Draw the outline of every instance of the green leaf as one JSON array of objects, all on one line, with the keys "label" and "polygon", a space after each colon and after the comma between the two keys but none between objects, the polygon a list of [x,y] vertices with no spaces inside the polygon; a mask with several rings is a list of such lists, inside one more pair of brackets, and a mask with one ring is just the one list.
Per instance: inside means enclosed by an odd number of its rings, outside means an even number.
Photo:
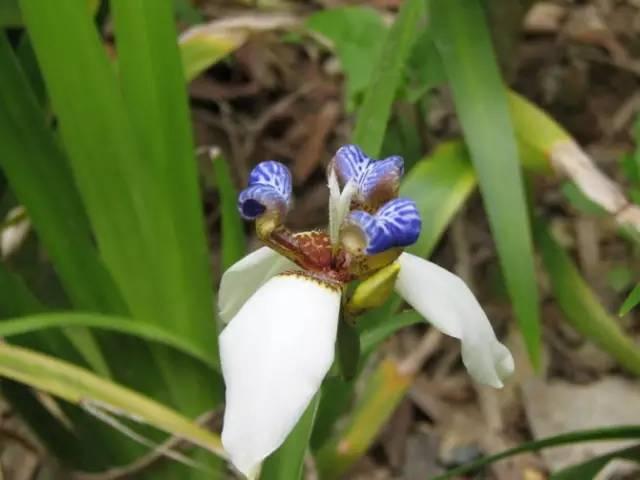
[{"label": "green leaf", "polygon": [[636,345],[612,317],[608,314],[584,280],[567,254],[551,235],[544,226],[540,225],[537,232],[537,240],[542,254],[542,258],[550,279],[553,293],[568,322],[579,332],[612,356],[625,368],[636,375],[640,375],[640,346]]},{"label": "green leaf", "polygon": [[336,347],[338,363],[342,374],[345,380],[350,381],[356,376],[359,364],[361,347],[360,342],[360,337],[357,330],[342,318],[339,322]]},{"label": "green leaf", "polygon": [[88,408],[96,409],[147,424],[170,434],[179,436],[220,456],[224,457],[220,440],[218,436],[198,426],[178,413],[140,394],[101,378],[86,370],[49,356],[6,344],[0,344],[0,376],[26,384],[72,403]]},{"label": "green leaf", "polygon": [[592,201],[578,188],[574,182],[567,181],[560,187],[563,194],[567,199],[571,205],[581,212],[590,215],[601,216],[607,212],[603,208]]},{"label": "green leaf", "polygon": [[218,356],[211,305],[211,279],[209,271],[209,257],[206,244],[195,156],[184,77],[181,66],[171,3],[152,0],[112,0],[111,5],[113,11],[118,50],[119,72],[126,108],[140,149],[131,153],[143,154],[137,161],[127,160],[129,166],[129,192],[140,196],[146,204],[139,206],[139,214],[153,219],[147,227],[155,242],[145,246],[153,251],[154,261],[158,276],[155,280],[156,295],[162,295],[161,309],[164,322],[193,342],[199,342],[208,349],[212,357]]},{"label": "green leaf", "polygon": [[243,223],[237,209],[237,192],[233,184],[228,163],[220,154],[211,160],[212,161],[219,198],[222,219],[221,240],[222,270],[223,272],[246,254],[246,237],[244,231]]},{"label": "green leaf", "polygon": [[[0,336],[9,337],[54,328],[63,328],[68,329],[82,327],[93,328],[121,333],[137,337],[142,339],[167,345],[201,362],[212,369],[216,369],[216,363],[211,358],[208,351],[204,350],[178,336],[172,331],[154,325],[137,322],[133,322],[128,319],[114,316],[75,312],[62,312],[58,313],[48,313],[4,319],[0,323]],[[6,286],[8,282],[3,281],[4,276],[0,270],[0,286]],[[26,292],[18,292],[27,301],[31,301],[24,297]]]},{"label": "green leaf", "polygon": [[173,0],[174,6],[174,11],[179,20],[188,24],[192,24],[202,22],[204,18],[201,12],[188,0]]},{"label": "green leaf", "polygon": [[475,471],[482,467],[510,457],[519,454],[532,451],[538,451],[544,448],[548,448],[565,445],[594,441],[632,439],[636,439],[640,438],[640,426],[618,426],[606,428],[580,431],[567,433],[535,441],[525,443],[517,447],[478,460],[446,472],[446,474],[436,477],[431,480],[444,480],[465,474],[469,472]]},{"label": "green leaf", "polygon": [[640,303],[640,283],[635,286],[620,308],[619,313],[620,316],[626,315],[628,313],[636,306]]},{"label": "green leaf", "polygon": [[510,114],[519,144],[522,166],[537,173],[548,174],[552,172],[549,154],[555,145],[571,140],[570,135],[558,123],[539,107],[521,95],[509,89],[507,93]]},{"label": "green leaf", "polygon": [[386,36],[381,52],[377,59],[373,64],[373,71],[365,95],[363,103],[359,110],[353,138],[353,142],[357,144],[369,155],[374,157],[378,155],[382,146],[392,104],[401,81],[416,35],[418,23],[425,14],[425,2],[421,0],[406,0],[401,5],[400,10],[391,28]]},{"label": "green leaf", "polygon": [[362,353],[365,357],[376,349],[378,345],[388,338],[400,329],[413,325],[425,323],[425,319],[419,314],[413,310],[409,310],[392,315],[387,318],[383,321],[370,328],[365,329],[362,333],[360,338]]},{"label": "green leaf", "polygon": [[407,250],[416,255],[428,257],[431,253],[452,219],[476,187],[476,181],[474,172],[470,162],[468,151],[462,143],[458,142],[442,143],[433,153],[418,163],[415,167],[410,170],[403,180],[400,191],[401,195],[413,199],[417,204],[423,224],[421,234],[418,241]]},{"label": "green leaf", "polygon": [[566,468],[551,475],[550,480],[575,480],[594,479],[599,472],[612,460],[617,458],[640,462],[640,444],[634,446],[620,449],[610,453],[596,457],[585,462]]},{"label": "green leaf", "polygon": [[310,16],[306,22],[307,28],[318,33],[332,41],[334,48],[346,77],[346,94],[348,110],[352,110],[357,103],[357,96],[363,92],[369,83],[374,71],[373,61],[378,55],[387,31],[380,14],[372,8],[355,6],[351,6],[319,11]]},{"label": "green leaf", "polygon": [[432,0],[431,4],[431,22],[435,41],[443,60],[464,134],[478,178],[506,282],[532,364],[537,368],[540,358],[540,331],[538,297],[535,275],[531,234],[514,130],[510,119],[506,93],[498,68],[480,0]]},{"label": "green leaf", "polygon": [[18,4],[18,0],[2,0],[0,3],[0,28],[7,27],[17,27],[22,25],[22,18]]},{"label": "green leaf", "polygon": [[264,462],[260,478],[262,480],[299,480],[302,478],[304,463],[304,458],[306,454],[318,407],[320,394],[318,393],[312,400],[305,412],[295,427],[289,434],[282,446]]},{"label": "green leaf", "polygon": [[29,83],[18,63],[5,36],[0,34],[0,95],[0,139],[4,154],[0,156],[0,164],[17,196],[27,209],[39,237],[43,241],[69,296],[77,307],[90,310],[115,311],[122,313],[126,311],[113,282],[97,255],[91,240],[91,231],[79,196],[70,174],[65,156],[46,125],[43,112],[29,87]]},{"label": "green leaf", "polygon": [[[185,80],[183,75],[171,2],[151,0],[112,0],[111,7],[113,13],[118,52],[119,78],[127,115],[134,133],[139,160],[127,163],[129,183],[126,187],[134,199],[136,194],[145,203],[138,207],[139,214],[149,220],[141,237],[137,239],[138,248],[144,248],[145,236],[151,254],[149,267],[155,271],[153,284],[162,301],[146,299],[143,306],[150,311],[157,308],[149,303],[153,302],[162,309],[152,317],[141,317],[151,323],[165,325],[210,355],[212,359],[217,359],[217,344],[212,307],[212,285],[196,166],[195,151],[190,124]],[[176,404],[186,412],[196,415],[212,404],[211,390],[203,390],[200,385],[211,380],[208,372],[183,357],[177,357],[169,352],[154,352]]]},{"label": "green leaf", "polygon": [[186,81],[190,82],[204,71],[224,58],[244,43],[248,35],[235,31],[210,31],[205,28],[193,27],[193,29],[181,37],[180,44],[180,53]]}]

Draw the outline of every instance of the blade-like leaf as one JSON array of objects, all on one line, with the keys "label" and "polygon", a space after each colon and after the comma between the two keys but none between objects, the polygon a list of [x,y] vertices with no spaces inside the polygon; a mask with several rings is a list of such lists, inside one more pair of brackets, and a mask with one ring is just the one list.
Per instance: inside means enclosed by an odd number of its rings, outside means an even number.
[{"label": "blade-like leaf", "polygon": [[621,426],[599,429],[572,432],[535,441],[525,443],[519,446],[494,455],[482,458],[478,460],[449,471],[445,474],[437,477],[431,480],[444,480],[462,475],[477,470],[482,467],[512,456],[531,451],[538,451],[544,448],[548,448],[570,444],[594,441],[630,439],[636,439],[640,438],[640,426]]},{"label": "blade-like leaf", "polygon": [[[0,337],[9,337],[54,328],[61,328],[68,329],[80,327],[86,327],[116,332],[167,345],[181,352],[198,360],[212,369],[216,369],[216,363],[211,358],[208,351],[204,350],[178,336],[173,332],[154,325],[137,322],[133,322],[128,319],[114,316],[96,314],[69,312],[61,312],[59,313],[45,313],[15,318],[3,319],[0,323]],[[3,276],[0,271],[0,286],[5,286],[7,282],[3,282]]]},{"label": "blade-like leaf", "polygon": [[211,281],[196,167],[195,154],[189,117],[185,83],[180,61],[176,32],[170,2],[158,2],[154,0],[113,0],[112,5],[118,50],[119,71],[125,103],[145,160],[136,162],[137,180],[141,183],[146,173],[147,183],[153,183],[157,189],[158,196],[149,197],[159,202],[145,207],[156,210],[156,223],[150,226],[159,235],[166,234],[157,240],[162,267],[163,295],[163,307],[172,327],[194,341],[206,345],[211,355],[215,356],[217,350],[213,327]]},{"label": "blade-like leaf", "polygon": [[397,17],[386,37],[380,55],[374,64],[373,71],[370,82],[365,94],[363,103],[358,112],[358,117],[352,141],[357,144],[368,154],[376,157],[380,151],[391,110],[392,103],[397,91],[416,36],[418,23],[422,18],[425,12],[425,2],[421,0],[407,0],[402,3]]},{"label": "blade-like leaf", "polygon": [[4,106],[0,111],[0,142],[3,146],[3,153],[0,157],[0,164],[17,196],[26,207],[33,224],[55,265],[67,292],[77,307],[92,310],[125,312],[125,308],[120,299],[110,277],[101,263],[91,243],[91,233],[81,201],[69,172],[64,154],[48,129],[41,109],[4,35],[0,33],[0,103]]},{"label": "blade-like leaf", "polygon": [[[146,203],[139,213],[154,220],[148,224],[149,233],[155,238],[153,258],[163,259],[153,265],[156,272],[155,287],[162,297],[163,319],[153,319],[154,323],[160,321],[194,344],[199,344],[213,358],[218,358],[212,307],[212,285],[197,175],[195,154],[189,117],[185,83],[179,52],[171,2],[151,0],[112,0],[120,79],[125,104],[142,158],[132,162],[131,179],[136,181],[128,186],[131,193],[146,197]],[[190,365],[187,359],[170,357],[155,352],[174,398],[185,411],[196,415],[213,401],[199,385],[208,381],[209,373],[199,369],[197,364]]]},{"label": "blade-like leaf", "polygon": [[612,460],[618,458],[640,462],[640,444],[634,446],[620,449],[608,454],[602,455],[579,464],[568,467],[558,472],[553,473],[550,478],[552,480],[575,480],[594,479],[599,472]]},{"label": "blade-like leaf", "polygon": [[22,17],[19,9],[18,0],[3,0],[0,4],[0,28],[5,27],[14,27],[21,26],[22,22]]},{"label": "blade-like leaf", "polygon": [[82,406],[99,409],[147,424],[170,434],[179,436],[220,456],[224,456],[220,440],[218,436],[200,427],[178,413],[140,394],[98,377],[86,370],[51,357],[6,344],[0,344],[0,375],[26,384],[75,404]]},{"label": "blade-like leaf", "polygon": [[476,180],[469,158],[467,150],[461,142],[442,143],[432,154],[413,167],[403,180],[400,191],[400,195],[413,199],[417,204],[423,224],[421,234],[418,240],[408,251],[417,255],[428,257],[435,247],[451,220],[475,188]]},{"label": "blade-like leaf", "polygon": [[430,4],[434,40],[443,60],[464,134],[478,178],[507,285],[531,361],[537,368],[540,354],[540,334],[538,296],[535,276],[531,235],[514,131],[509,115],[506,93],[498,68],[480,0],[433,0]]},{"label": "blade-like leaf", "polygon": [[629,336],[625,334],[614,318],[608,314],[584,280],[567,254],[542,224],[536,233],[545,267],[548,272],[554,296],[565,315],[566,320],[579,332],[611,355],[625,368],[636,375],[640,375],[640,347],[633,342]]},{"label": "blade-like leaf", "polygon": [[223,272],[246,254],[246,237],[244,232],[243,223],[237,209],[237,192],[233,184],[228,163],[220,154],[211,160],[215,176],[215,181],[218,191],[222,222],[221,233],[221,242],[222,270]]},{"label": "blade-like leaf", "polygon": [[625,315],[628,313],[636,306],[640,303],[640,284],[637,284],[626,299],[623,304],[620,308],[619,315]]}]

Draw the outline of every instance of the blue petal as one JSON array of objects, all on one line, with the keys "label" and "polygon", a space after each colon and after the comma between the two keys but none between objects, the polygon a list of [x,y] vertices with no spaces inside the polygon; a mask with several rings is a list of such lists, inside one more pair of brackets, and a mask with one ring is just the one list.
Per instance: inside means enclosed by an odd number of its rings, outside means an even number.
[{"label": "blue petal", "polygon": [[291,175],[287,167],[277,161],[267,161],[259,164],[251,171],[249,178],[249,186],[238,195],[238,208],[241,215],[246,219],[253,220],[268,211],[279,210],[283,216],[289,210],[292,189],[291,182]]},{"label": "blue petal", "polygon": [[386,203],[376,214],[377,219],[393,234],[395,246],[405,247],[416,242],[420,234],[422,225],[421,219],[416,204],[412,200],[404,198],[397,198]]},{"label": "blue petal", "polygon": [[359,210],[351,212],[346,221],[347,225],[356,226],[361,230],[367,244],[365,250],[366,254],[374,254],[382,252],[394,247],[404,247],[415,243],[420,233],[422,223],[415,203],[408,199],[401,198],[389,201],[374,215]]},{"label": "blue petal", "polygon": [[258,164],[251,172],[249,178],[248,186],[260,185],[271,186],[284,198],[289,201],[292,189],[291,174],[288,168],[280,162],[274,161],[265,161]]},{"label": "blue petal", "polygon": [[404,162],[401,156],[393,156],[370,164],[365,173],[360,180],[360,189],[362,196],[366,199],[370,199],[380,196],[387,200],[394,197],[397,193],[404,170]]},{"label": "blue petal", "polygon": [[396,196],[404,169],[404,163],[402,157],[394,156],[377,161],[369,157],[356,145],[345,145],[336,152],[332,165],[342,186],[350,180],[356,183],[358,187],[358,199],[369,207],[376,207]]},{"label": "blue petal", "polygon": [[342,185],[346,184],[349,180],[353,180],[358,183],[369,165],[372,161],[358,146],[349,144],[339,148],[334,157],[334,163],[337,175]]}]

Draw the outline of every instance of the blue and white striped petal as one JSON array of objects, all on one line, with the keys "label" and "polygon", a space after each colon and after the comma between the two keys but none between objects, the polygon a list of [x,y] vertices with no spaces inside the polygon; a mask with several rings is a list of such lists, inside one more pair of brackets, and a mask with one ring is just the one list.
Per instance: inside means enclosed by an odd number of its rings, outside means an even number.
[{"label": "blue and white striped petal", "polygon": [[238,208],[242,217],[249,220],[255,219],[268,211],[278,211],[283,217],[287,212],[290,206],[292,188],[290,172],[287,167],[277,161],[266,161],[260,163],[251,171],[247,188],[241,192],[238,198]]},{"label": "blue and white striped petal", "polygon": [[378,161],[369,157],[356,145],[345,145],[337,151],[331,166],[335,172],[342,187],[350,181],[356,184],[358,188],[357,199],[367,207],[375,208],[387,201],[397,196],[400,180],[404,172],[404,163],[402,157],[394,156]]},{"label": "blue and white striped petal", "polygon": [[404,172],[404,162],[401,156],[393,156],[371,163],[362,177],[359,182],[359,186],[361,195],[366,201],[378,204],[388,200],[397,196],[401,178]]},{"label": "blue and white striped petal", "polygon": [[350,180],[358,183],[373,160],[366,155],[357,145],[348,144],[339,148],[334,157],[333,166],[341,184],[343,187]]},{"label": "blue and white striped petal", "polygon": [[363,249],[365,253],[370,255],[386,251],[394,247],[405,247],[415,243],[420,233],[422,224],[416,205],[412,200],[400,198],[388,202],[373,215],[361,210],[352,211],[345,221],[344,228],[357,228],[364,242]]}]

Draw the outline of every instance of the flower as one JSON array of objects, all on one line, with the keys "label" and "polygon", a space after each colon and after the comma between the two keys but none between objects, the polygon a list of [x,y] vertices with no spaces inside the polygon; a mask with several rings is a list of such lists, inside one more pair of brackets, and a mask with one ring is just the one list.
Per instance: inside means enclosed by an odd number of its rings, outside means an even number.
[{"label": "flower", "polygon": [[[228,269],[223,276],[219,293],[220,318],[228,324],[220,336],[221,365],[226,387],[226,403],[222,440],[233,464],[250,479],[256,475],[263,460],[283,443],[318,390],[333,361],[338,324],[342,315],[352,314],[345,287],[351,282],[366,279],[390,265],[398,265],[394,288],[396,292],[438,329],[461,340],[464,365],[476,381],[500,388],[505,377],[514,369],[512,354],[497,339],[487,317],[472,293],[461,279],[444,269],[419,257],[403,252],[403,248],[415,242],[420,234],[421,220],[413,200],[398,197],[399,184],[403,173],[403,160],[396,156],[375,162],[354,145],[346,145],[338,150],[327,170],[329,192],[329,230],[293,233],[285,227],[284,220],[291,203],[291,176],[285,165],[272,161],[260,163],[251,173],[248,187],[239,194],[238,207],[242,217],[256,221],[257,236],[267,245],[248,255]],[[368,308],[384,299],[366,303]]]}]

